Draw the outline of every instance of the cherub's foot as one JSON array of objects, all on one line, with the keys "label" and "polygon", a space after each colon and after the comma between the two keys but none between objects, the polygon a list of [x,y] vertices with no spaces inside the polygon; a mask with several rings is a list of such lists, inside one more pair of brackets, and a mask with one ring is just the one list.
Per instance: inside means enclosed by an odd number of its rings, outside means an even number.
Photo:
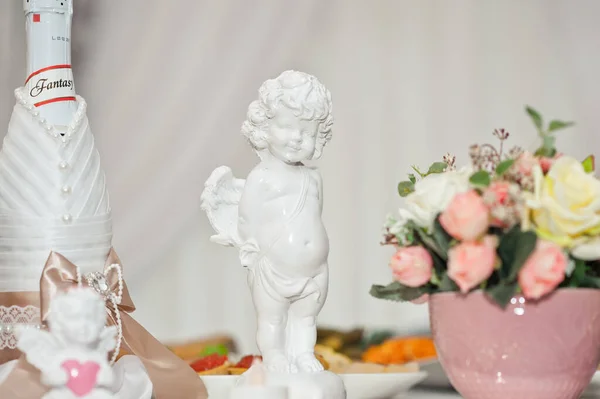
[{"label": "cherub's foot", "polygon": [[297,356],[296,360],[296,364],[300,372],[304,372],[311,373],[325,370],[323,366],[315,356],[314,353],[307,352]]},{"label": "cherub's foot", "polygon": [[278,352],[272,352],[267,355],[263,355],[263,362],[267,370],[274,372],[283,373],[290,373],[290,364],[285,354],[282,352],[276,351]]}]

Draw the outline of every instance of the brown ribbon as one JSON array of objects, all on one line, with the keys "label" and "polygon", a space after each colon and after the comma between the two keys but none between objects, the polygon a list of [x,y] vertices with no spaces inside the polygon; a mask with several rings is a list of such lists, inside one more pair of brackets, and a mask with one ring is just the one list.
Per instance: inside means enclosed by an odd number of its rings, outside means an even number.
[{"label": "brown ribbon", "polygon": [[[190,366],[171,352],[130,316],[135,307],[124,282],[122,296],[118,309],[122,324],[122,350],[138,357],[143,364],[152,382],[155,399],[206,399],[208,395],[205,386]],[[60,254],[52,252],[42,273],[40,284],[40,304],[42,321],[46,320],[49,303],[56,294],[77,286],[77,267]],[[41,398],[47,389],[41,385],[39,371],[29,364],[22,354],[15,368],[0,387],[0,398],[12,398],[35,399]],[[119,281],[116,269],[108,270],[111,264],[121,264],[115,252],[111,249],[104,269],[111,292],[117,293]],[[117,325],[115,311],[111,302],[107,299],[108,325]],[[82,283],[87,284],[84,278]]]}]

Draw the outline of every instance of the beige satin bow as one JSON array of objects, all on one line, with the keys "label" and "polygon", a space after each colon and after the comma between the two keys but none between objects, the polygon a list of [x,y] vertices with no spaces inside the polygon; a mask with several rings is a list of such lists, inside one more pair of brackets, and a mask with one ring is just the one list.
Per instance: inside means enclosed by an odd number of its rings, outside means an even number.
[{"label": "beige satin bow", "polygon": [[[204,399],[208,397],[205,386],[190,366],[171,352],[130,316],[135,308],[125,283],[121,278],[122,292],[119,292],[119,276],[118,269],[110,266],[121,262],[111,248],[103,273],[108,285],[108,290],[101,290],[107,300],[108,325],[117,325],[120,317],[122,334],[122,348],[124,352],[137,356],[142,362],[153,384],[154,398],[159,399]],[[81,280],[87,285],[86,279],[79,275],[79,269],[60,254],[52,252],[42,273],[40,284],[40,305],[42,322],[46,320],[49,304],[57,293],[64,292],[79,285]],[[38,399],[48,390],[40,384],[38,371],[21,356],[16,367],[0,387],[0,398]],[[118,314],[110,300],[110,293],[121,294],[117,304]]]}]

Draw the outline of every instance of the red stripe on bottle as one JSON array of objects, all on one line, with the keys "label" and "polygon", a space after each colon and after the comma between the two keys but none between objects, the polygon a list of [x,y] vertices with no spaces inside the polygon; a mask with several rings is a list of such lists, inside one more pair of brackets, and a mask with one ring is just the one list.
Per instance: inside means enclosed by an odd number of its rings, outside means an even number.
[{"label": "red stripe on bottle", "polygon": [[37,103],[34,104],[34,106],[38,107],[52,103],[67,101],[76,101],[76,97],[72,96],[74,97],[61,97],[47,100]]},{"label": "red stripe on bottle", "polygon": [[33,17],[33,21],[34,23],[38,23],[41,22],[41,18],[40,14],[34,14]]},{"label": "red stripe on bottle", "polygon": [[31,78],[39,74],[50,70],[59,69],[71,69],[71,65],[63,64],[65,65],[57,65],[44,68],[34,72],[26,79],[25,84],[27,84]]}]

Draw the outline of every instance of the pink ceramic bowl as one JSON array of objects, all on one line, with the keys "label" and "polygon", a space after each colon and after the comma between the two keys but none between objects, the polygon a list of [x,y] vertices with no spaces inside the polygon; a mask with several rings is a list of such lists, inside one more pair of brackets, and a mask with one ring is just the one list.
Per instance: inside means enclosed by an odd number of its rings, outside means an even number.
[{"label": "pink ceramic bowl", "polygon": [[431,327],[440,361],[454,387],[467,399],[577,399],[590,382],[600,361],[600,290],[584,289],[560,289],[540,301],[527,301],[522,297],[514,297],[505,311],[493,303],[479,290],[465,296],[458,293],[444,293],[432,295],[429,302]]}]

